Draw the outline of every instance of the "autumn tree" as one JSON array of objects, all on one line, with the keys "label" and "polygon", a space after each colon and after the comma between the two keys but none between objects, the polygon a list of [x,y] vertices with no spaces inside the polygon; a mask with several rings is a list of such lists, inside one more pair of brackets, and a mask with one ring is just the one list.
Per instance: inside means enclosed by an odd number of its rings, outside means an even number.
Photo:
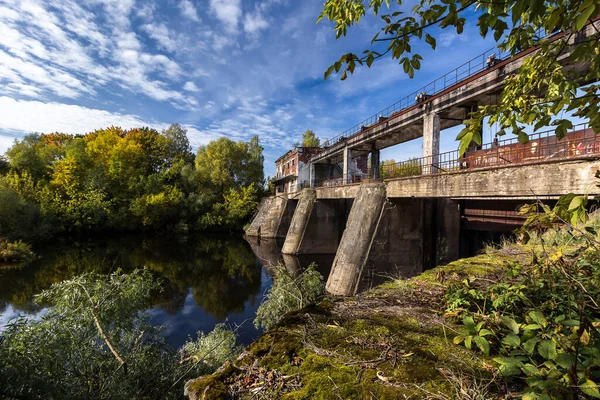
[{"label": "autumn tree", "polygon": [[[510,131],[522,142],[528,142],[528,136],[524,131],[525,125],[532,125],[535,131],[549,125],[555,126],[555,133],[561,139],[573,124],[561,114],[564,110],[572,111],[575,116],[587,118],[596,133],[600,132],[600,101],[598,84],[582,86],[600,79],[599,34],[596,23],[591,23],[600,12],[600,3],[595,0],[564,1],[560,0],[509,0],[496,2],[472,0],[421,0],[408,12],[404,11],[407,5],[401,0],[326,0],[319,20],[326,19],[332,21],[336,38],[342,38],[370,12],[380,18],[380,30],[374,36],[370,46],[359,55],[352,53],[345,54],[325,71],[325,79],[335,72],[344,80],[359,66],[371,67],[377,60],[389,57],[399,62],[410,77],[421,67],[422,56],[414,51],[416,42],[425,41],[432,49],[436,49],[436,36],[446,29],[451,29],[461,35],[467,24],[476,24],[482,37],[492,35],[499,48],[512,55],[537,45],[538,50],[525,60],[523,65],[517,73],[508,77],[506,86],[497,105],[481,106],[466,122],[466,127],[459,135],[460,149],[463,153],[472,141],[481,144],[481,128],[485,117],[489,117],[489,125],[499,123],[501,129],[497,134],[502,135]],[[587,64],[589,72],[583,75],[561,68],[565,64]],[[575,41],[569,52],[565,51],[567,42],[587,29],[585,39]]]},{"label": "autumn tree", "polygon": [[319,147],[320,145],[320,139],[318,138],[313,130],[307,129],[304,133],[302,139],[302,147]]}]

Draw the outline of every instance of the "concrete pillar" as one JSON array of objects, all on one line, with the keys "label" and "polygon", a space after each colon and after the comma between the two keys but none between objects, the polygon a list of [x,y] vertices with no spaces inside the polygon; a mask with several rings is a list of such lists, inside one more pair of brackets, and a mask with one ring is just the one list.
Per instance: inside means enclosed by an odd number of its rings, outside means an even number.
[{"label": "concrete pillar", "polygon": [[346,146],[343,151],[343,183],[346,184],[350,183],[351,178],[350,173],[350,163],[352,159],[351,156],[351,152],[350,147]]},{"label": "concrete pillar", "polygon": [[369,167],[370,171],[370,178],[377,179],[381,178],[380,177],[380,151],[375,149],[374,148],[371,152],[370,163]]},{"label": "concrete pillar", "polygon": [[386,196],[386,190],[383,183],[365,183],[361,186],[351,209],[345,229],[333,263],[331,272],[327,282],[326,289],[330,294],[347,296],[352,295],[356,292],[360,279],[380,218]]},{"label": "concrete pillar", "polygon": [[423,167],[422,174],[432,174],[437,173],[439,162],[440,125],[439,114],[431,112],[425,115],[423,123],[423,155],[424,159],[422,167]]},{"label": "concrete pillar", "polygon": [[315,186],[315,164],[311,162],[310,161],[309,168],[309,182],[310,188],[314,188]]},{"label": "concrete pillar", "polygon": [[293,215],[282,250],[282,253],[287,254],[297,254],[310,219],[314,205],[316,201],[316,193],[314,189],[304,189],[300,195],[300,199]]},{"label": "concrete pillar", "polygon": [[250,237],[259,237],[261,234],[261,227],[263,223],[265,216],[270,208],[271,203],[275,197],[266,197],[261,200],[258,211],[254,217],[250,225],[246,231],[246,235]]},{"label": "concrete pillar", "polygon": [[260,236],[264,238],[276,238],[280,232],[280,224],[286,210],[287,204],[287,194],[283,193],[273,197],[265,214],[262,222]]}]

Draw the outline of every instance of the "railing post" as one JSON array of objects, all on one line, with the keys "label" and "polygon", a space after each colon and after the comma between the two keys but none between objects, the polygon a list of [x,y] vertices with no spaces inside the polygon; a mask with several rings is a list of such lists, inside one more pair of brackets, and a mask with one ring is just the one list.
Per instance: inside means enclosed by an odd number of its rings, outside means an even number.
[{"label": "railing post", "polygon": [[440,128],[439,114],[432,112],[424,115],[423,128],[423,142],[424,174],[431,174],[436,173],[439,162],[439,150]]}]

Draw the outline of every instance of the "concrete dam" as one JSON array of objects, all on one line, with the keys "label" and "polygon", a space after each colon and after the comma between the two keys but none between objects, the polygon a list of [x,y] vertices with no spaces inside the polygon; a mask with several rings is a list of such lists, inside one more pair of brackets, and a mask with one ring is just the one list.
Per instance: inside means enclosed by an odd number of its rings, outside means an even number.
[{"label": "concrete dam", "polygon": [[[599,195],[597,174],[600,169],[600,140],[586,124],[576,127],[559,141],[552,130],[531,135],[529,143],[521,144],[516,139],[498,140],[469,148],[464,156],[455,151],[443,153],[439,151],[440,131],[461,124],[477,106],[498,102],[506,77],[518,71],[524,59],[537,50],[533,48],[511,57],[497,53],[486,53],[329,141],[320,148],[295,148],[276,161],[277,175],[275,195],[263,199],[246,235],[259,241],[280,239],[283,255],[330,255],[334,257],[325,289],[333,295],[353,295],[359,290],[365,277],[377,273],[393,274],[397,269],[409,276],[471,254],[479,249],[477,244],[520,226],[525,219],[516,211],[519,205],[539,200],[550,203],[567,193]],[[379,150],[423,136],[423,157],[385,166],[380,165]],[[580,36],[593,35],[600,24],[594,20]],[[586,65],[564,65],[570,70],[586,73]],[[550,40],[566,40],[558,35]]]}]

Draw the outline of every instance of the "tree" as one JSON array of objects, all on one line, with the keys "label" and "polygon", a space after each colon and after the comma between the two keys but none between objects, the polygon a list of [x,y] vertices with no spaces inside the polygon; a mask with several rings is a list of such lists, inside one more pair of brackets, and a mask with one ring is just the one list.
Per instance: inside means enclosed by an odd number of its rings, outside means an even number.
[{"label": "tree", "polygon": [[316,136],[314,131],[309,129],[307,129],[303,135],[302,140],[302,146],[305,147],[319,147],[320,145],[320,139]]},{"label": "tree", "polygon": [[187,130],[183,128],[178,124],[171,124],[167,129],[162,132],[162,135],[168,140],[167,149],[167,162],[170,166],[177,160],[182,159],[188,161],[193,160],[192,150],[187,135]]},{"label": "tree", "polygon": [[232,188],[244,187],[254,183],[259,186],[263,185],[264,178],[262,148],[259,144],[259,138],[255,136],[250,142],[235,142],[230,139],[223,137],[211,142],[207,145],[199,147],[196,159],[196,168],[200,181],[213,187],[222,193]]},{"label": "tree", "polygon": [[[319,21],[325,18],[333,22],[336,39],[346,36],[348,29],[359,23],[369,10],[381,18],[381,31],[374,36],[370,47],[360,56],[353,53],[345,54],[325,71],[325,80],[335,71],[343,81],[359,66],[365,65],[369,68],[376,60],[391,56],[401,64],[405,72],[412,78],[415,70],[420,68],[423,57],[413,51],[413,41],[424,40],[434,51],[436,46],[435,35],[441,30],[451,28],[461,35],[465,25],[476,20],[482,38],[492,33],[498,47],[512,55],[537,45],[538,51],[526,59],[521,69],[515,74],[507,77],[507,83],[498,105],[482,106],[466,122],[466,127],[458,136],[461,153],[466,150],[471,141],[481,144],[481,130],[484,118],[489,115],[490,126],[498,122],[501,128],[498,134],[503,135],[510,130],[524,143],[528,141],[528,136],[523,130],[525,125],[532,125],[535,131],[551,124],[556,127],[555,134],[561,139],[572,126],[570,121],[560,115],[565,109],[580,117],[589,118],[591,126],[596,133],[600,132],[600,85],[594,84],[581,88],[583,84],[600,81],[599,32],[593,23],[589,29],[594,32],[575,44],[568,53],[564,52],[567,41],[583,30],[600,12],[600,2],[593,0],[578,0],[566,2],[562,0],[510,0],[494,2],[474,0],[420,0],[408,15],[400,10],[403,0],[370,0],[367,5],[363,0],[326,0]],[[561,63],[588,63],[590,72],[582,75],[563,69]],[[551,40],[547,37],[540,36],[539,32],[565,34],[560,40]],[[439,28],[432,34],[430,28]],[[559,61],[560,54],[566,58]],[[469,11],[469,20],[464,16]]]}]

